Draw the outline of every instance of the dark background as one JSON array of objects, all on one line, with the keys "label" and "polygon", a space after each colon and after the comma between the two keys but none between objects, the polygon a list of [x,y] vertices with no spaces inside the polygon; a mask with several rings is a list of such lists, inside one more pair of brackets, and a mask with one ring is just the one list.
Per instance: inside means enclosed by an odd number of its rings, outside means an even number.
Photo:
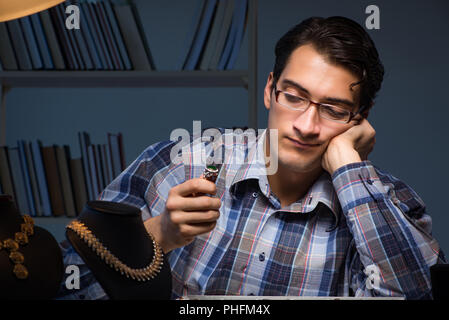
[{"label": "dark background", "polygon": [[[449,87],[449,2],[441,0],[425,1],[337,1],[325,0],[304,1],[258,0],[258,128],[266,128],[267,114],[263,104],[263,88],[274,63],[274,44],[291,26],[310,16],[323,16],[342,15],[353,19],[365,26],[365,8],[372,3],[380,8],[380,30],[368,30],[377,46],[386,71],[383,85],[369,118],[370,122],[377,131],[376,146],[370,157],[374,164],[406,182],[423,198],[433,219],[433,232],[443,249],[449,253],[449,219],[446,204],[449,176],[449,155],[448,151],[449,123],[448,95]],[[59,89],[13,88],[7,97],[7,145],[16,145],[17,139],[41,139],[44,144],[70,144],[73,157],[80,156],[77,132],[83,130],[89,131],[93,143],[106,143],[106,132],[123,132],[127,164],[137,157],[144,148],[157,141],[169,139],[171,131],[177,127],[192,131],[192,120],[201,120],[203,128],[210,126],[230,127],[247,125],[247,91],[243,88],[191,88]],[[136,0],[156,66],[160,70],[175,70],[180,58],[179,47],[191,22],[196,3],[194,0]],[[247,69],[247,39],[245,38],[236,69]]]}]

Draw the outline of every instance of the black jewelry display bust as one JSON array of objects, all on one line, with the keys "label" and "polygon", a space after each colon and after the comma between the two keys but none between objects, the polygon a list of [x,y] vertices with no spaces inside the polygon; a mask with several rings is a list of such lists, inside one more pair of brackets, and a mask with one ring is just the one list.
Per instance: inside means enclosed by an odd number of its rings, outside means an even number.
[{"label": "black jewelry display bust", "polygon": [[[46,230],[38,226],[34,226],[34,234],[29,237],[29,243],[20,246],[18,251],[23,254],[25,260],[23,264],[29,272],[27,279],[18,279],[13,272],[14,265],[9,258],[9,253],[6,249],[0,250],[0,299],[51,299],[56,295],[63,277],[63,263],[61,250],[55,238]],[[8,238],[14,239],[15,233],[21,231],[22,217],[15,204],[11,196],[5,195],[0,195],[0,241],[4,241]]]},{"label": "black jewelry display bust", "polygon": [[[143,224],[140,209],[126,204],[106,201],[89,201],[78,218],[111,253],[129,267],[135,269],[143,268],[149,265],[153,259],[154,253],[153,243]],[[138,281],[127,277],[109,266],[72,230],[67,227],[66,232],[67,238],[92,272],[110,299],[140,299],[163,300],[170,299],[172,286],[171,281],[171,271],[165,257],[160,271],[153,279],[146,281]]]}]

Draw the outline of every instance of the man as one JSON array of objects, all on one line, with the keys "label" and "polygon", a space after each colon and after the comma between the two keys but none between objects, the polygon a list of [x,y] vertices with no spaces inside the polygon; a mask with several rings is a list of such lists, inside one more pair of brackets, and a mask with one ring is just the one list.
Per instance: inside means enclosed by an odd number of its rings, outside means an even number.
[{"label": "man", "polygon": [[[410,299],[431,298],[429,267],[445,258],[438,245],[430,234],[431,221],[419,196],[403,182],[375,167],[367,158],[374,146],[375,132],[366,118],[381,84],[384,71],[374,44],[362,27],[353,21],[342,17],[307,19],[287,32],[277,43],[275,66],[267,81],[264,92],[264,103],[269,113],[267,130],[258,136],[257,144],[243,143],[219,144],[226,154],[216,184],[201,178],[203,166],[188,160],[194,158],[196,140],[183,150],[184,163],[174,163],[172,151],[177,144],[171,141],[158,143],[149,147],[118,177],[102,192],[101,199],[128,203],[141,208],[146,227],[161,245],[169,260],[173,277],[173,297],[196,294],[340,296],[400,296]],[[268,173],[267,165],[253,160],[265,150],[263,157],[269,165],[277,161],[277,171]],[[106,297],[95,282],[90,287],[97,286],[90,298]],[[203,143],[207,156],[218,147]],[[66,253],[66,263],[76,255],[70,248]],[[245,162],[235,161],[243,152]]]}]

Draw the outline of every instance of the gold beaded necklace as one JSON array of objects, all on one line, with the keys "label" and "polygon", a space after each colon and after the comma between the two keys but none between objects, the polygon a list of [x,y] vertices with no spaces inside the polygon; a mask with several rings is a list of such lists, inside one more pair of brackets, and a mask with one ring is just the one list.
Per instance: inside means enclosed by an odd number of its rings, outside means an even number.
[{"label": "gold beaded necklace", "polygon": [[23,215],[23,219],[24,223],[21,224],[21,231],[15,233],[14,238],[8,238],[0,242],[0,251],[3,249],[9,251],[9,258],[14,265],[13,272],[18,279],[25,279],[28,277],[29,273],[27,269],[23,264],[25,260],[24,255],[18,251],[20,246],[24,246],[29,243],[29,239],[34,233],[34,222],[32,218],[28,215]]},{"label": "gold beaded necklace", "polygon": [[73,230],[99,257],[109,266],[129,278],[139,281],[146,281],[154,278],[160,272],[163,262],[163,255],[161,247],[155,240],[152,234],[148,232],[149,235],[153,243],[154,251],[154,255],[150,264],[144,268],[139,269],[135,269],[128,266],[119,259],[108,250],[83,223],[77,220],[74,220],[68,224],[66,228]]}]

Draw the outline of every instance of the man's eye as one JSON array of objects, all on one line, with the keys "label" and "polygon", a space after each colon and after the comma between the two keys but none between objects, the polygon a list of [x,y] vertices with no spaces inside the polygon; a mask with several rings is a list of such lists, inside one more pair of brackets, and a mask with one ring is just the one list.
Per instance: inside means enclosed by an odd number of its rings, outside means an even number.
[{"label": "man's eye", "polygon": [[333,106],[329,105],[321,105],[321,111],[328,116],[329,116],[336,119],[340,119],[345,117],[349,114],[348,113],[346,110]]},{"label": "man's eye", "polygon": [[297,96],[286,93],[284,94],[287,101],[291,103],[301,103],[305,102],[305,99]]}]

